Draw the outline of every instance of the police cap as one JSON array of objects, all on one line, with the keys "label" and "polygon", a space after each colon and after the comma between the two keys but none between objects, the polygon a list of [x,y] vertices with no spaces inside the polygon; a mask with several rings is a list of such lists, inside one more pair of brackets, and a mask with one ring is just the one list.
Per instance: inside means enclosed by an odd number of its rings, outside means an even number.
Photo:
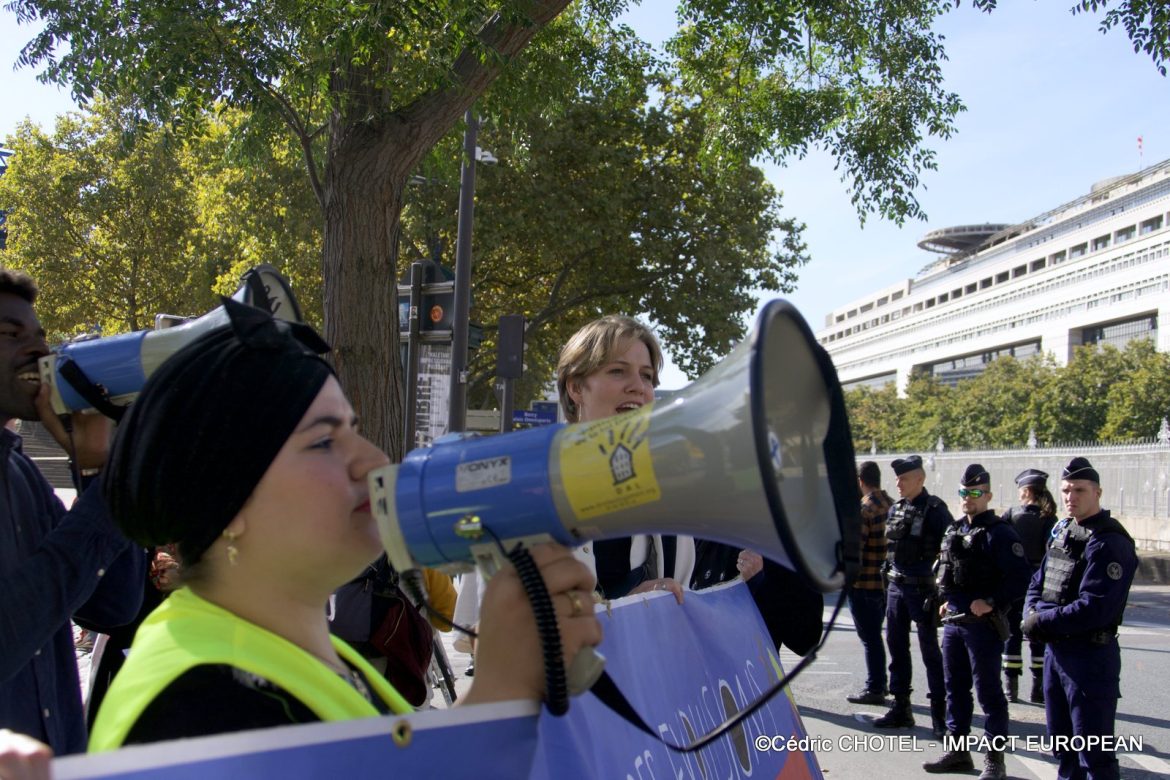
[{"label": "police cap", "polygon": [[971,487],[984,484],[990,484],[990,476],[986,469],[980,464],[970,464],[966,469],[961,477],[960,484],[964,487]]},{"label": "police cap", "polygon": [[1089,460],[1084,457],[1074,457],[1064,469],[1062,473],[1062,479],[1067,480],[1073,480],[1082,479],[1091,481],[1099,484],[1100,480],[1098,472],[1093,467]]},{"label": "police cap", "polygon": [[1037,469],[1026,469],[1015,477],[1015,482],[1018,487],[1045,486],[1049,475],[1047,473]]},{"label": "police cap", "polygon": [[922,469],[923,465],[922,458],[918,455],[911,455],[906,457],[893,460],[891,465],[896,476],[900,476],[914,470]]}]

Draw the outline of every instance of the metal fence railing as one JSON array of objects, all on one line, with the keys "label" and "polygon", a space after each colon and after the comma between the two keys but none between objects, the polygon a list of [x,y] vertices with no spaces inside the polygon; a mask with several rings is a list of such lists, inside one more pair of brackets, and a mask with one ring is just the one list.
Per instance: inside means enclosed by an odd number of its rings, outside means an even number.
[{"label": "metal fence railing", "polygon": [[[921,451],[927,476],[927,489],[944,499],[954,512],[958,512],[958,500],[955,494],[961,474],[970,463],[981,463],[992,477],[993,508],[1004,510],[1018,502],[1014,477],[1026,468],[1041,469],[1050,475],[1048,486],[1060,505],[1059,487],[1061,470],[1075,456],[1087,457],[1099,473],[1103,490],[1102,504],[1125,524],[1140,548],[1152,550],[1170,550],[1170,445],[1157,442],[1135,444],[1068,446],[1006,450]],[[871,454],[862,452],[857,455],[857,461],[872,460],[882,467],[883,484],[894,497],[891,461],[908,453],[883,453]]]}]

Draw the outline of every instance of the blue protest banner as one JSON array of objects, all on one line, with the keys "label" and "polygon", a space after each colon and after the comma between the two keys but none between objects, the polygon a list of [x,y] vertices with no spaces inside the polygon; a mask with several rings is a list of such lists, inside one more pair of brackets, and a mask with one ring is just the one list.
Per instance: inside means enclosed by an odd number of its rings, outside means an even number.
[{"label": "blue protest banner", "polygon": [[169,780],[237,780],[261,778],[288,780],[316,780],[329,777],[351,778],[398,777],[489,778],[512,780],[528,775],[538,730],[535,703],[508,702],[503,704],[470,706],[449,710],[432,710],[408,715],[276,728],[123,748],[114,752],[54,759],[52,768],[54,780],[146,780],[164,775]]},{"label": "blue protest banner", "polygon": [[[144,780],[164,772],[168,780],[279,777],[283,780],[392,775],[406,777],[571,779],[623,777],[823,779],[813,752],[756,748],[759,738],[782,743],[807,737],[793,701],[780,694],[733,731],[693,755],[674,752],[624,721],[589,693],[574,699],[566,716],[556,719],[528,702],[472,706],[353,721],[287,727],[127,748],[97,755],[55,759],[52,774],[58,780]],[[650,727],[672,744],[685,744],[707,732],[755,699],[783,674],[779,660],[745,584],[738,582],[687,595],[682,606],[667,592],[628,597],[597,608],[606,634],[600,650],[606,657],[609,674]]]},{"label": "blue protest banner", "polygon": [[[747,587],[739,581],[699,592],[687,592],[681,607],[668,592],[622,598],[611,611],[599,610],[606,638],[599,649],[606,656],[608,672],[642,719],[666,741],[676,745],[692,742],[752,702],[783,675],[779,660]],[[756,749],[757,738],[800,739],[807,736],[793,700],[780,694],[724,737],[692,755],[672,751],[622,719],[589,693],[573,701],[568,714],[559,719],[542,712],[539,742],[531,780],[610,777],[733,778],[783,777],[787,780],[823,778],[813,752]]]}]

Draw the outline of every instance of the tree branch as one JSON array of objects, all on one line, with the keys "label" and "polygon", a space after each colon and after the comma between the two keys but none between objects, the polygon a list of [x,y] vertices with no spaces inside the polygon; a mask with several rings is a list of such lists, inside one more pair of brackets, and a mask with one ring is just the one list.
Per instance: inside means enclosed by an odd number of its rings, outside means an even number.
[{"label": "tree branch", "polygon": [[325,205],[324,190],[321,183],[312,149],[313,138],[321,131],[320,127],[310,132],[299,114],[288,99],[271,85],[258,77],[250,64],[232,47],[228,45],[209,17],[204,25],[225,57],[235,62],[235,70],[242,75],[244,79],[252,84],[259,94],[274,106],[278,114],[295,135],[301,148],[311,187],[319,206],[324,210]]},{"label": "tree branch", "polygon": [[397,113],[403,121],[417,128],[421,148],[428,149],[440,139],[499,75],[506,61],[521,52],[535,35],[555,19],[568,5],[571,0],[532,0],[528,24],[508,23],[497,13],[487,20],[476,37],[476,43],[468,46],[458,55],[452,67],[451,86],[426,93]]}]

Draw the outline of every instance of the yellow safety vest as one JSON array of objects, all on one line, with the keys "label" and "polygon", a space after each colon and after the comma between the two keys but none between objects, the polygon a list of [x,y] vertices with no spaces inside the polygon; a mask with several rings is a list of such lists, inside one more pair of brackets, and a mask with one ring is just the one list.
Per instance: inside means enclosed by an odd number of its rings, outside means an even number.
[{"label": "yellow safety vest", "polygon": [[[228,665],[262,677],[287,691],[325,722],[378,716],[376,708],[336,673],[314,656],[287,640],[199,597],[188,588],[178,589],[141,623],[125,663],[115,678],[101,706],[90,737],[89,752],[101,752],[119,748],[144,710],[167,686],[191,668],[202,665]],[[334,647],[343,660],[361,672],[372,691],[396,713],[408,713],[414,711],[389,682],[344,641],[331,636]]]}]

